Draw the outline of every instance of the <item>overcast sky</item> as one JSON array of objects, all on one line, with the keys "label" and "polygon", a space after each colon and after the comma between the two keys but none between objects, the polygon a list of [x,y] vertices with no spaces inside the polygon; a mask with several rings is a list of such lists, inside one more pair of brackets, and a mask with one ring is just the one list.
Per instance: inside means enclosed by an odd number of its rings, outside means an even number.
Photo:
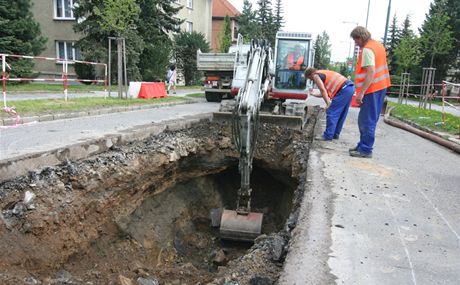
[{"label": "overcast sky", "polygon": [[[369,0],[283,0],[284,18],[286,22],[283,30],[288,31],[297,31],[312,32],[314,40],[319,33],[325,31],[330,37],[330,42],[332,45],[332,61],[344,61],[349,53],[350,47],[353,48],[352,41],[349,36],[351,31],[357,23],[362,26],[366,26],[367,9]],[[425,18],[425,14],[428,13],[430,4],[433,0],[391,0],[390,25],[393,16],[396,12],[398,26],[401,26],[406,16],[410,15],[413,30],[418,34],[418,29],[422,24]],[[380,40],[384,35],[387,11],[389,0],[370,0],[370,6],[367,26],[374,39]],[[243,0],[227,0],[231,3],[241,12],[243,5]],[[258,8],[257,0],[250,0],[253,5],[253,10]],[[277,1],[272,0],[272,5]],[[353,23],[343,23],[345,22],[355,22]]]}]

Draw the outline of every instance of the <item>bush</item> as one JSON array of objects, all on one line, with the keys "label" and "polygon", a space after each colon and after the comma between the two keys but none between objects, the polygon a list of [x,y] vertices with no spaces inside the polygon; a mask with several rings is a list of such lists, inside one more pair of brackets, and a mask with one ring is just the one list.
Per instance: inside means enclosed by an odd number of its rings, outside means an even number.
[{"label": "bush", "polygon": [[[93,65],[89,64],[77,63],[75,63],[74,67],[77,75],[77,78],[81,80],[84,79],[88,80],[86,79],[94,80],[96,77],[95,69]],[[92,83],[92,82],[82,82],[87,85],[93,84]]]}]

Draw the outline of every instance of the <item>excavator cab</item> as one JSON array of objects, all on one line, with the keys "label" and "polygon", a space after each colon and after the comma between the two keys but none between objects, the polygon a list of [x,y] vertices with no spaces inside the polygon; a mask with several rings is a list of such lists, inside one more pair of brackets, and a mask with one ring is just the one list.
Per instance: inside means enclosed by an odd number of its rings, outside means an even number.
[{"label": "excavator cab", "polygon": [[304,69],[313,65],[313,58],[314,54],[312,44],[312,38],[310,33],[300,32],[278,32],[276,37],[275,50],[275,74],[270,95],[271,99],[299,99],[303,100],[307,98],[307,81],[304,75]]}]

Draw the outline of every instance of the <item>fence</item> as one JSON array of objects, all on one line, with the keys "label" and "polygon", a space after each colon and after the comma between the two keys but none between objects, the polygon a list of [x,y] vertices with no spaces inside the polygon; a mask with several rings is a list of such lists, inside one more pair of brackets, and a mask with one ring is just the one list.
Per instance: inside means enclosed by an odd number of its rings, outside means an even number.
[{"label": "fence", "polygon": [[[6,95],[7,83],[8,81],[15,82],[31,82],[47,82],[45,81],[54,82],[63,82],[63,88],[64,98],[66,102],[68,99],[68,82],[85,82],[100,83],[104,83],[104,96],[107,97],[107,75],[108,71],[107,68],[107,64],[103,63],[92,62],[76,60],[70,60],[58,58],[46,57],[30,56],[20,55],[4,54],[0,54],[2,58],[2,72],[3,94],[3,98],[4,108],[7,108],[6,101]],[[11,70],[11,67],[8,65],[7,60],[9,57],[12,58],[32,59],[39,60],[52,61],[62,64],[62,73],[61,78],[10,78],[7,72],[7,68]],[[74,63],[88,64],[96,66],[102,66],[104,70],[104,79],[76,79],[68,77],[68,65],[71,64],[76,64]]]}]

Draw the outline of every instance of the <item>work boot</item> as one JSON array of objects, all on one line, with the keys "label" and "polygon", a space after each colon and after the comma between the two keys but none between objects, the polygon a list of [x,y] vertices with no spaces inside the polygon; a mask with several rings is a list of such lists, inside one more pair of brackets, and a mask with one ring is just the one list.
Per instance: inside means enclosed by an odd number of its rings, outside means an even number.
[{"label": "work boot", "polygon": [[358,151],[358,147],[356,146],[354,147],[349,149],[349,152],[356,151]]},{"label": "work boot", "polygon": [[349,152],[350,156],[354,157],[367,158],[372,158],[372,153],[368,153],[368,154],[360,152],[361,151],[356,150],[352,150]]},{"label": "work boot", "polygon": [[322,141],[330,141],[333,139],[328,139],[323,136],[318,136],[314,138],[315,140]]}]

